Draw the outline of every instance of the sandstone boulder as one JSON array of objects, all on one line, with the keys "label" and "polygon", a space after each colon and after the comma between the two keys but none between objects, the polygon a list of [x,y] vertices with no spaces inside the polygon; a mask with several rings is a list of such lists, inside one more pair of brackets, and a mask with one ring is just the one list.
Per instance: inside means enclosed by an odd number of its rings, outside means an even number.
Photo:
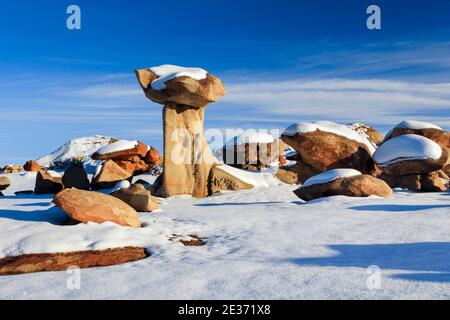
[{"label": "sandstone boulder", "polygon": [[269,167],[275,161],[279,161],[282,156],[284,149],[284,143],[280,140],[267,133],[261,132],[247,132],[234,138],[230,141],[221,149],[219,153],[225,164],[229,165],[236,168],[250,170],[261,170]]},{"label": "sandstone boulder", "polygon": [[285,183],[290,184],[296,184],[294,185],[300,184],[304,182],[311,177],[312,177],[322,172],[318,171],[320,170],[316,170],[312,167],[303,163],[300,159],[295,164],[283,166],[279,168],[275,175],[278,179]]},{"label": "sandstone boulder", "polygon": [[329,171],[313,177],[304,183],[306,184],[293,192],[300,198],[305,201],[309,201],[317,198],[341,195],[341,196],[358,197],[367,197],[373,195],[383,197],[392,197],[392,190],[385,182],[372,176],[359,174],[356,170],[342,169]]},{"label": "sandstone boulder", "polygon": [[210,172],[209,183],[209,193],[212,194],[222,191],[226,191],[228,190],[232,191],[241,190],[251,189],[255,186],[245,182],[226,171],[223,166],[214,166]]},{"label": "sandstone boulder", "polygon": [[3,167],[1,171],[4,174],[9,174],[23,172],[24,170],[24,168],[22,166],[18,165],[7,165]]},{"label": "sandstone boulder", "polygon": [[129,158],[136,156],[144,158],[147,154],[149,147],[145,144],[138,141],[118,140],[100,149],[91,156],[93,160],[126,160]]},{"label": "sandstone boulder", "polygon": [[134,209],[124,202],[112,196],[96,192],[73,189],[66,189],[58,193],[54,198],[54,203],[70,216],[69,217],[77,221],[86,223],[87,222],[103,223],[109,221],[123,226],[136,227],[141,227],[140,217]]},{"label": "sandstone boulder", "polygon": [[354,123],[348,124],[347,126],[351,129],[364,137],[376,148],[383,142],[384,138],[385,137],[381,134],[374,128],[370,126],[360,123],[356,122]]},{"label": "sandstone boulder", "polygon": [[88,268],[108,266],[121,264],[146,258],[147,256],[144,248],[127,247],[125,248],[119,248],[97,251],[88,251],[64,253],[56,253],[34,254],[7,257],[0,260],[0,275],[14,275],[39,272],[67,271],[69,267],[76,266],[82,269]]},{"label": "sandstone boulder", "polygon": [[168,65],[138,70],[136,72],[140,84],[148,98],[156,103],[163,104],[173,103],[179,105],[184,105],[197,108],[204,107],[208,104],[216,101],[225,95],[225,87],[219,79],[203,70],[198,68],[186,68]]},{"label": "sandstone boulder", "polygon": [[438,144],[431,140],[422,136],[411,134],[394,137],[383,143],[375,153],[373,157],[377,165],[382,169],[384,173],[393,176],[418,175],[427,174],[440,170],[444,167],[448,160],[449,155],[447,151],[441,148]]},{"label": "sandstone boulder", "polygon": [[52,176],[49,172],[42,170],[37,173],[36,179],[34,193],[38,195],[41,194],[56,194],[62,190],[63,186],[61,177],[56,177]]},{"label": "sandstone boulder", "polygon": [[28,161],[27,161],[23,167],[25,171],[32,172],[39,172],[41,170],[41,166],[36,161],[30,160]]},{"label": "sandstone boulder", "polygon": [[384,181],[392,188],[401,188],[416,192],[441,192],[446,190],[447,188],[443,182],[439,173],[437,172],[433,172],[425,175],[415,175],[393,176],[388,175],[384,173],[380,174],[378,178]]},{"label": "sandstone boulder", "polygon": [[133,175],[127,171],[123,169],[112,160],[108,160],[104,162],[98,172],[93,179],[91,185],[94,190],[113,188],[117,183],[121,181],[130,179]]},{"label": "sandstone boulder", "polygon": [[[369,141],[363,136],[352,130],[346,126],[326,121],[322,121],[315,123],[300,123],[292,125],[286,129],[281,138],[284,142],[294,148],[298,155],[298,161],[318,172],[325,172],[329,170],[340,168],[351,168],[359,171],[363,173],[372,173],[375,169],[375,165],[371,156],[375,149]],[[303,174],[306,178],[310,178],[307,175]]]},{"label": "sandstone boulder", "polygon": [[88,178],[88,175],[81,162],[75,162],[65,171],[62,178],[62,182],[65,188],[75,188],[83,190],[90,190],[90,182]]},{"label": "sandstone boulder", "polygon": [[152,147],[150,147],[150,148],[146,155],[144,160],[145,160],[146,163],[153,166],[153,165],[157,165],[162,163],[161,155],[160,154],[156,148]]},{"label": "sandstone boulder", "polygon": [[139,212],[151,212],[157,210],[159,207],[159,202],[156,198],[151,195],[151,192],[146,189],[143,185],[137,183],[130,186],[129,188],[121,189],[112,193],[111,195],[123,201]]},{"label": "sandstone boulder", "polygon": [[11,184],[11,183],[10,179],[6,176],[0,176],[0,191],[2,191],[9,187]]}]

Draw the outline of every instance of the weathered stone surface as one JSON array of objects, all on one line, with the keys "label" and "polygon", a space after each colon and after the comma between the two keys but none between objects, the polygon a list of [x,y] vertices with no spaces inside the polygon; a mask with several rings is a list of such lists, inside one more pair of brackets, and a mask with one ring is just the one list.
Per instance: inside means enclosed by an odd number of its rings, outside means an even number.
[{"label": "weathered stone surface", "polygon": [[39,172],[41,170],[41,166],[36,161],[30,160],[28,161],[27,161],[23,167],[25,171],[32,172]]},{"label": "weathered stone surface", "polygon": [[395,128],[391,132],[386,138],[384,142],[388,141],[388,140],[401,135],[410,134],[414,134],[422,136],[427,138],[435,142],[445,149],[450,149],[450,132],[445,131],[433,128],[419,129]]},{"label": "weathered stone surface", "polygon": [[[149,147],[145,144],[141,142],[137,142],[139,143],[133,148],[121,150],[109,153],[103,154],[98,153],[100,152],[95,152],[91,157],[95,160],[125,160],[134,156],[138,156],[144,158],[146,155],[149,149]],[[120,141],[116,141],[115,143],[120,143]]]},{"label": "weathered stone surface", "polygon": [[204,107],[208,104],[216,101],[225,95],[225,88],[221,80],[208,73],[206,78],[202,80],[196,80],[187,76],[177,77],[166,82],[166,89],[159,91],[152,90],[151,83],[159,77],[149,69],[136,70],[136,72],[139,82],[146,96],[154,102],[162,104],[175,103],[173,104],[184,105],[194,107]]},{"label": "weathered stone surface", "polygon": [[376,168],[371,156],[370,151],[366,145],[336,134],[324,131],[316,130],[316,131],[305,133],[300,133],[293,136],[282,135],[282,140],[287,144],[294,148],[298,153],[300,161],[318,171],[319,172],[325,172],[329,170],[341,168],[349,168],[357,170],[363,173],[370,173]]},{"label": "weathered stone surface", "polygon": [[83,190],[90,190],[90,182],[88,178],[88,175],[84,168],[82,163],[73,163],[65,172],[62,178],[62,182],[65,188],[75,188]]},{"label": "weathered stone surface", "polygon": [[322,184],[317,184],[309,186],[303,186],[293,192],[300,198],[305,201],[310,201],[317,198],[341,195],[343,196],[358,197],[367,197],[373,195],[383,197],[392,197],[392,191],[388,184],[381,180],[369,175],[358,175],[358,176],[339,178],[330,182]]},{"label": "weathered stone surface", "polygon": [[134,209],[124,202],[112,196],[96,192],[73,189],[66,189],[58,193],[54,198],[54,203],[75,220],[81,222],[90,222],[101,223],[109,221],[123,226],[136,227],[141,227],[140,217]]},{"label": "weathered stone surface", "polygon": [[316,170],[312,167],[303,163],[301,160],[298,160],[296,164],[280,167],[275,176],[283,182],[289,184],[300,184],[305,182],[309,178],[321,173],[319,170]]},{"label": "weathered stone surface", "polygon": [[47,171],[41,170],[37,174],[34,192],[36,194],[56,194],[62,190],[63,186],[61,177],[54,177],[49,173]]},{"label": "weathered stone surface", "polygon": [[212,194],[222,191],[229,190],[234,191],[239,190],[252,189],[254,186],[243,181],[236,177],[235,177],[224,170],[219,166],[216,166],[211,169],[209,180],[209,193]]},{"label": "weathered stone surface", "polygon": [[144,159],[146,163],[153,166],[153,165],[157,165],[162,163],[162,159],[160,154],[156,148],[152,147],[150,147],[150,148],[146,155]]},{"label": "weathered stone surface", "polygon": [[370,143],[375,147],[379,146],[383,141],[384,140],[384,136],[379,133],[376,129],[370,126],[360,123],[353,123],[346,126],[363,136],[367,138]]},{"label": "weathered stone surface", "polygon": [[0,191],[4,190],[10,186],[11,184],[11,183],[10,179],[6,176],[0,176]]},{"label": "weathered stone surface", "polygon": [[127,171],[123,169],[112,160],[108,160],[103,163],[102,167],[97,175],[93,178],[91,186],[94,190],[113,188],[119,181],[127,180],[132,177],[132,174]]},{"label": "weathered stone surface", "polygon": [[118,166],[130,173],[132,176],[137,175],[145,173],[149,171],[149,170],[154,166],[149,164],[144,160],[137,156],[135,156],[126,160],[122,160],[116,161],[115,162]]},{"label": "weathered stone surface", "polygon": [[384,181],[392,188],[401,188],[416,192],[438,192],[445,191],[447,188],[442,181],[440,177],[438,172],[434,172],[424,175],[415,175],[395,176],[391,176],[384,173],[379,175],[379,179]]},{"label": "weathered stone surface", "polygon": [[126,203],[139,212],[151,212],[157,210],[159,207],[159,202],[156,198],[151,195],[151,192],[146,189],[143,185],[139,184],[132,184],[129,188],[125,189],[121,189],[112,193],[111,196],[115,197],[121,200]]},{"label": "weathered stone surface", "polygon": [[66,271],[69,267],[76,266],[82,269],[89,268],[116,265],[143,259],[147,257],[145,249],[134,247],[119,248],[99,251],[90,251],[63,253],[30,254],[4,258],[0,260],[0,275],[11,275],[42,272]]}]

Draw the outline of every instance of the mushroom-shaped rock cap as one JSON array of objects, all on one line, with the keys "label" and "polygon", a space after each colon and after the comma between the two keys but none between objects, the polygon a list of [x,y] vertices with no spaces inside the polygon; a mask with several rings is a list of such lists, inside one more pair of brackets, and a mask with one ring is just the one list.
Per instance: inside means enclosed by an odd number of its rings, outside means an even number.
[{"label": "mushroom-shaped rock cap", "polygon": [[225,95],[225,88],[221,80],[202,69],[198,68],[187,68],[170,65],[162,65],[162,66],[145,69],[136,70],[138,80],[147,97],[154,102],[162,104],[173,103],[195,107],[204,107],[208,104],[216,101]]}]

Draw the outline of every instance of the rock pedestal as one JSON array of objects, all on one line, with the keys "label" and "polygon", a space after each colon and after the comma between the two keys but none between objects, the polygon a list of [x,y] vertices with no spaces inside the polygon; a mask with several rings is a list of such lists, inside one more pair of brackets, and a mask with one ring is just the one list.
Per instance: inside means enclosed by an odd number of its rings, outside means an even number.
[{"label": "rock pedestal", "polygon": [[[164,104],[163,113],[164,151],[163,161],[164,171],[159,180],[155,191],[158,196],[165,197],[184,194],[191,195],[195,197],[206,197],[208,193],[208,180],[211,169],[218,163],[204,137],[204,113],[206,105],[217,100],[225,94],[225,88],[219,79],[205,72],[204,79],[197,80],[192,77],[184,75],[159,75],[152,69],[142,69],[136,71],[138,80],[147,97],[154,102]],[[161,77],[167,78],[164,84],[165,88],[161,90],[154,90],[151,83]]]}]

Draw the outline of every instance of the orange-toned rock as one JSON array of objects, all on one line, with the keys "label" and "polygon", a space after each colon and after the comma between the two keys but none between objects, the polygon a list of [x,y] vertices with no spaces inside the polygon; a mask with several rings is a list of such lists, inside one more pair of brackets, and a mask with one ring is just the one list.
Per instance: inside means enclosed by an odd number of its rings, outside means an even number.
[{"label": "orange-toned rock", "polygon": [[238,178],[232,175],[225,170],[224,170],[222,166],[216,166],[211,169],[209,180],[209,193],[212,194],[222,191],[227,191],[227,190],[231,191],[251,189],[255,187],[250,184],[245,182]]},{"label": "orange-toned rock", "polygon": [[49,173],[47,171],[41,170],[37,174],[34,192],[36,194],[56,194],[62,190],[63,186],[61,177],[54,177]]},{"label": "orange-toned rock", "polygon": [[380,174],[378,178],[384,181],[392,188],[401,188],[416,192],[441,192],[447,189],[440,176],[439,172],[434,172],[424,175],[417,175],[391,176],[384,173]]},{"label": "orange-toned rock", "polygon": [[58,193],[54,198],[54,203],[70,216],[73,219],[80,222],[90,222],[101,223],[109,221],[123,226],[136,227],[141,227],[140,217],[134,209],[124,202],[112,196],[96,192],[73,189],[66,189]]},{"label": "orange-toned rock", "polygon": [[318,184],[303,186],[293,192],[301,199],[307,201],[323,197],[336,196],[338,195],[354,197],[367,197],[373,195],[383,197],[392,197],[392,190],[386,182],[369,175],[355,175],[357,176],[338,178],[329,182]]},{"label": "orange-toned rock", "polygon": [[[135,142],[133,147],[130,141],[119,140],[105,147],[100,149],[92,155],[92,159],[97,160],[115,160],[113,161],[121,160],[125,160],[134,156],[138,156],[144,158],[148,151],[149,147],[145,144],[141,142]],[[126,145],[125,149],[121,149],[121,145]]]},{"label": "orange-toned rock", "polygon": [[110,195],[123,201],[139,212],[151,212],[157,210],[159,207],[159,202],[156,198],[151,195],[151,192],[146,189],[143,185],[139,184],[132,184],[129,188],[117,190]]},{"label": "orange-toned rock", "polygon": [[96,251],[87,251],[64,253],[56,253],[34,254],[23,255],[4,258],[0,260],[0,275],[13,275],[40,272],[66,271],[69,267],[76,266],[81,269],[88,268],[116,265],[143,259],[147,257],[145,248],[129,247]]},{"label": "orange-toned rock", "polygon": [[162,161],[161,156],[157,149],[151,146],[145,157],[145,162],[150,165],[156,165],[161,163]]},{"label": "orange-toned rock", "polygon": [[4,190],[9,187],[11,183],[10,179],[6,176],[0,176],[0,191]]},{"label": "orange-toned rock", "polygon": [[102,166],[99,173],[94,177],[91,184],[92,188],[96,190],[101,189],[105,189],[114,187],[119,181],[127,180],[132,177],[132,174],[122,168],[113,161],[108,159]]},{"label": "orange-toned rock", "polygon": [[24,168],[25,171],[34,172],[39,172],[41,170],[41,166],[36,161],[30,160],[26,162],[23,168]]}]

